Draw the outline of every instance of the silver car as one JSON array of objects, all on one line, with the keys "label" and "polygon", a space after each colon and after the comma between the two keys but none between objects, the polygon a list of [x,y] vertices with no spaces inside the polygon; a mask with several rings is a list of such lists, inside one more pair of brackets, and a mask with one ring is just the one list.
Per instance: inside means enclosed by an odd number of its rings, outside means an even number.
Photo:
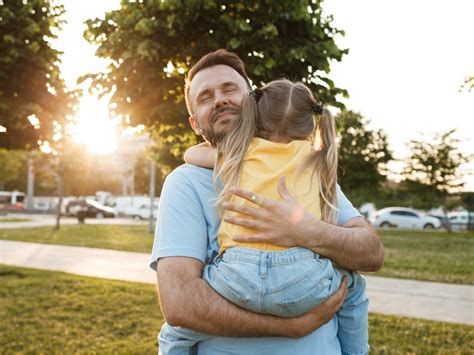
[{"label": "silver car", "polygon": [[401,207],[390,207],[379,210],[369,218],[369,220],[373,226],[380,228],[386,228],[415,229],[433,229],[441,227],[441,223],[438,219],[417,211],[413,209]]}]

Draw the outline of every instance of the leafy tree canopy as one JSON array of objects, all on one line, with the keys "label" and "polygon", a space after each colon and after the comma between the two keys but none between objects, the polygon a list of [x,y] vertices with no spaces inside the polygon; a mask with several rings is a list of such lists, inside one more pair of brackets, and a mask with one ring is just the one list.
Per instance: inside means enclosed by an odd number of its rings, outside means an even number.
[{"label": "leafy tree canopy", "polygon": [[163,161],[173,162],[165,155],[178,156],[181,160],[182,147],[194,142],[195,138],[188,126],[183,92],[184,76],[192,65],[203,55],[219,48],[225,48],[235,52],[245,61],[248,74],[257,86],[274,79],[284,77],[305,82],[326,103],[342,106],[336,99],[337,94],[347,95],[346,91],[337,87],[328,76],[331,60],[339,61],[348,50],[340,50],[334,40],[334,36],[343,32],[331,26],[332,17],[322,14],[321,1],[286,0],[280,1],[217,1],[213,0],[195,1],[171,0],[167,1],[149,0],[134,2],[122,0],[121,9],[107,13],[104,19],[87,20],[86,40],[99,46],[96,55],[110,59],[111,63],[106,72],[85,76],[82,80],[90,80],[92,87],[101,94],[112,93],[111,104],[113,114],[120,115],[125,124],[136,125],[140,124],[155,128],[155,133],[167,153],[160,156]]},{"label": "leafy tree canopy", "polygon": [[10,0],[0,2],[0,124],[7,131],[0,134],[0,147],[9,148],[22,148],[28,146],[36,146],[39,139],[48,140],[54,133],[55,126],[63,120],[68,112],[70,99],[59,73],[60,52],[51,47],[50,42],[62,23],[61,17],[64,11],[63,7],[57,4],[52,0]]},{"label": "leafy tree canopy", "polygon": [[450,191],[461,188],[464,184],[460,167],[463,164],[468,162],[473,157],[459,151],[458,146],[460,141],[454,137],[455,129],[446,132],[435,134],[429,137],[424,137],[420,140],[410,140],[409,145],[411,155],[406,162],[406,167],[404,171],[404,176],[409,180],[434,187],[434,191],[444,205],[446,197]]},{"label": "leafy tree canopy", "polygon": [[364,191],[362,195],[366,196],[369,190],[372,194],[379,188],[381,182],[385,181],[387,172],[385,164],[393,159],[392,153],[388,148],[388,141],[387,136],[383,130],[371,130],[367,127],[370,121],[359,113],[351,111],[342,111],[336,118],[337,129],[339,136],[339,162],[340,170],[339,181],[342,187],[350,196],[358,191]]}]

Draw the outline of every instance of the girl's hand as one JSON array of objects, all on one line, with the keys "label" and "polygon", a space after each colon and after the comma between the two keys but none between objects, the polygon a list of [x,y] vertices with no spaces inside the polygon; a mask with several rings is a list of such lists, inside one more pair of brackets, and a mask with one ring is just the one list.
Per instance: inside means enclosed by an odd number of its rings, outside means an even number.
[{"label": "girl's hand", "polygon": [[283,176],[279,181],[278,186],[279,193],[283,200],[277,201],[261,197],[247,190],[236,188],[231,189],[232,193],[253,203],[259,207],[252,207],[241,204],[228,202],[224,203],[224,209],[239,213],[243,216],[225,216],[224,221],[232,224],[257,230],[256,234],[232,236],[236,242],[265,242],[288,247],[298,246],[307,247],[311,247],[310,242],[318,232],[318,227],[321,227],[322,222],[318,220],[303,207],[289,192],[286,186],[285,179]]}]

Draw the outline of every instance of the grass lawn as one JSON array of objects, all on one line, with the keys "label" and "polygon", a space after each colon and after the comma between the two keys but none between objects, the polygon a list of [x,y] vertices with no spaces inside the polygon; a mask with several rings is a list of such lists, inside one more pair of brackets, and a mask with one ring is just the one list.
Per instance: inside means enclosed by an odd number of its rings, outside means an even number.
[{"label": "grass lawn", "polygon": [[0,229],[0,239],[24,241],[30,242],[65,245],[89,247],[138,252],[151,253],[153,241],[153,235],[148,233],[148,226],[144,225],[98,225],[78,224],[76,225],[67,225],[61,226],[60,230],[55,230],[51,227],[30,228],[18,229]]},{"label": "grass lawn", "polygon": [[[474,232],[450,234],[436,231],[427,232],[405,231],[380,231],[381,238],[384,245],[386,254],[384,268],[374,275],[393,277],[474,285],[474,257]],[[153,236],[148,234],[146,225],[77,225],[63,225],[59,231],[55,231],[51,227],[16,229],[0,229],[0,239],[27,241],[43,243],[81,246],[150,253],[153,241]]]},{"label": "grass lawn", "polygon": [[[156,336],[163,321],[153,285],[115,281],[84,277],[55,272],[37,270],[0,265],[0,297],[2,304],[0,308],[0,347],[3,353],[150,353],[157,353]],[[369,318],[370,326],[370,341],[375,354],[409,353],[467,353],[474,347],[474,327],[453,324],[371,314]]]},{"label": "grass lawn", "polygon": [[385,250],[385,265],[376,275],[392,277],[434,281],[474,285],[474,232],[455,233],[411,231],[379,231]]},{"label": "grass lawn", "polygon": [[0,218],[0,223],[15,222],[27,222],[31,221],[31,219],[21,218]]}]

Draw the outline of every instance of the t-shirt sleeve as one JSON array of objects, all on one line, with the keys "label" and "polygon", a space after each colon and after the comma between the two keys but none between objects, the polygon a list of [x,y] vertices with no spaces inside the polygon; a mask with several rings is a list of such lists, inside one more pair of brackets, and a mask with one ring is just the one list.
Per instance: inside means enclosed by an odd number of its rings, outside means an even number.
[{"label": "t-shirt sleeve", "polygon": [[338,225],[342,225],[348,221],[356,217],[360,217],[361,215],[357,209],[353,207],[352,203],[349,201],[340,188],[338,183],[336,187],[338,206],[339,210],[338,217]]},{"label": "t-shirt sleeve", "polygon": [[157,267],[157,260],[164,257],[179,256],[195,258],[200,260],[204,263],[206,258],[207,244],[207,225],[202,205],[195,188],[189,179],[182,172],[176,171],[170,174],[165,181],[160,198],[159,208],[150,265],[154,271]]}]

